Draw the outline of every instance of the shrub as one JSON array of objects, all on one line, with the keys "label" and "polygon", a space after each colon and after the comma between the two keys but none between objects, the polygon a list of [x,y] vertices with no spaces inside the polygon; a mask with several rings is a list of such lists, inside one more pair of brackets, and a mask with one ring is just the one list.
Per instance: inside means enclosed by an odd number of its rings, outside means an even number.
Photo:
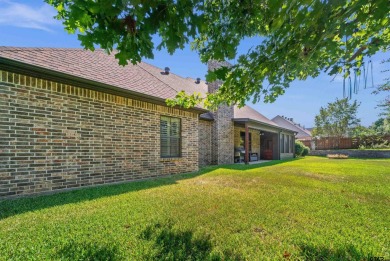
[{"label": "shrub", "polygon": [[309,154],[309,148],[306,146],[300,141],[295,141],[295,155],[298,156],[305,156]]},{"label": "shrub", "polygon": [[297,156],[301,156],[303,151],[304,145],[303,143],[299,141],[295,141],[295,155]]},{"label": "shrub", "polygon": [[376,144],[372,145],[372,148],[375,149],[385,149],[390,148],[390,143],[388,141],[384,141],[384,142],[380,144]]},{"label": "shrub", "polygon": [[302,156],[305,156],[309,154],[310,149],[306,146],[305,146],[302,153]]},{"label": "shrub", "polygon": [[389,143],[386,139],[385,136],[377,135],[372,135],[368,136],[360,136],[360,144],[359,149],[369,149],[382,148],[386,148],[390,147]]}]

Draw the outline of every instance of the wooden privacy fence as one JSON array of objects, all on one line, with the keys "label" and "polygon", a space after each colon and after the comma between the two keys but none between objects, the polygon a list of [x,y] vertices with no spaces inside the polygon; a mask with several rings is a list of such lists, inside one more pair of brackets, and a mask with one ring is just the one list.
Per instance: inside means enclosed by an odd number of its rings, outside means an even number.
[{"label": "wooden privacy fence", "polygon": [[302,140],[302,143],[312,149],[313,149],[312,144],[312,142],[314,142],[315,146],[315,150],[319,150],[340,149],[358,149],[360,145],[364,145],[365,146],[367,145],[367,141],[371,138],[375,141],[375,139],[381,142],[388,141],[390,144],[390,136],[383,136],[379,137],[377,136],[375,137],[355,138],[347,138],[327,137],[311,140]]},{"label": "wooden privacy fence", "polygon": [[358,149],[360,144],[359,142],[359,138],[343,138],[329,137],[327,138],[323,138],[315,140],[315,149],[317,150],[338,149]]}]

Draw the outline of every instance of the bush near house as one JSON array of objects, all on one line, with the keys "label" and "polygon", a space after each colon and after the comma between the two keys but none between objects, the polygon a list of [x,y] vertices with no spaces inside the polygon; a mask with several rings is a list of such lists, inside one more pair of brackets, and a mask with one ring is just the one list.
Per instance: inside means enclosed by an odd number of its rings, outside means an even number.
[{"label": "bush near house", "polygon": [[308,155],[310,151],[309,147],[305,146],[301,141],[295,141],[295,155],[299,157],[300,156],[306,156]]}]

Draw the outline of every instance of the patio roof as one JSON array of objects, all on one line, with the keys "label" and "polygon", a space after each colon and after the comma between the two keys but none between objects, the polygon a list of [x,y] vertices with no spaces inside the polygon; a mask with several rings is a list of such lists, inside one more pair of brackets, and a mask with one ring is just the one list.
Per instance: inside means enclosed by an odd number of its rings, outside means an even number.
[{"label": "patio roof", "polygon": [[259,112],[248,106],[245,106],[239,109],[236,105],[234,108],[234,116],[233,121],[239,123],[251,123],[252,127],[258,127],[260,130],[263,126],[263,129],[272,130],[276,132],[280,131],[281,130],[289,132],[296,133],[296,132],[290,129],[282,127],[278,125],[274,122],[270,120]]},{"label": "patio roof", "polygon": [[252,128],[266,131],[273,132],[286,131],[284,132],[294,133],[295,136],[297,132],[296,132],[292,130],[288,129],[278,126],[270,125],[266,123],[251,119],[247,118],[240,118],[238,119],[233,119],[234,122],[242,124],[248,123],[250,128]]}]

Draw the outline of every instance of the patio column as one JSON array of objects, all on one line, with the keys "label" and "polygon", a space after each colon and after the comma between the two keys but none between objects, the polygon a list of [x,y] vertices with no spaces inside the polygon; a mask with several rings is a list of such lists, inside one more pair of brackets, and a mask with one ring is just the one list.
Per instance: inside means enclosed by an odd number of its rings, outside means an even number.
[{"label": "patio column", "polygon": [[248,123],[245,123],[245,164],[249,164],[249,132]]}]

